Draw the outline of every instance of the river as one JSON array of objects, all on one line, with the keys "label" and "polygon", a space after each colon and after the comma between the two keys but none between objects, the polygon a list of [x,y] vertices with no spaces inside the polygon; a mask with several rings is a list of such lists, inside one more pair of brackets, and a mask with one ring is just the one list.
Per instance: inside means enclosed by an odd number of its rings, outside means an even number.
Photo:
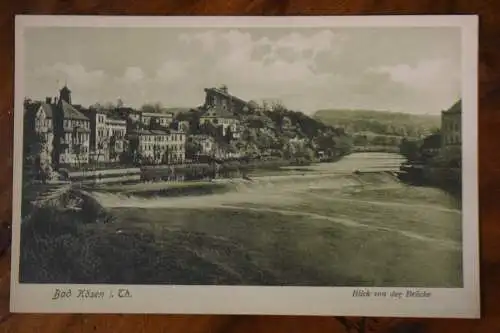
[{"label": "river", "polygon": [[[107,261],[111,267],[104,282],[123,283],[262,285],[441,287],[458,287],[462,285],[461,212],[453,198],[440,189],[405,185],[388,171],[397,171],[404,158],[398,154],[375,153],[355,153],[335,163],[328,163],[299,168],[286,168],[280,173],[267,174],[259,172],[250,175],[251,181],[234,180],[201,194],[169,196],[160,191],[151,196],[162,185],[154,184],[125,185],[118,191],[99,190],[91,194],[115,217],[115,222],[99,230],[113,236],[106,241],[114,247],[108,252],[120,257]],[[125,268],[131,265],[137,269]]]}]

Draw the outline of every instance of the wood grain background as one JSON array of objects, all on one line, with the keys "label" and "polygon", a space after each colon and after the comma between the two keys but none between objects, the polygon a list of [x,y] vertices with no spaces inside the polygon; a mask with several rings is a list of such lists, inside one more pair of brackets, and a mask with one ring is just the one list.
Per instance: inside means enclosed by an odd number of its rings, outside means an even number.
[{"label": "wood grain background", "polygon": [[[0,332],[107,332],[149,332],[211,332],[215,333],[232,332],[368,332],[423,332],[468,332],[500,332],[500,212],[498,200],[500,193],[500,21],[500,0],[266,0],[46,0],[0,0],[0,100],[0,258]],[[10,257],[9,244],[10,239],[13,124],[14,14],[75,14],[130,15],[309,15],[384,14],[480,14],[480,62],[479,71],[480,83],[479,142],[481,250],[482,320],[403,319],[405,320],[319,317],[227,316],[113,315],[28,315],[10,314],[8,310],[9,296]]]}]

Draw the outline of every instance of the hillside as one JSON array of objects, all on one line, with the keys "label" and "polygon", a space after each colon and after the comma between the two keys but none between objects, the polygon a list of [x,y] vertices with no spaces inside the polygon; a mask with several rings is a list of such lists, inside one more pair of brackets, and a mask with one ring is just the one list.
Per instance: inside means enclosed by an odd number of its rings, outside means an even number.
[{"label": "hillside", "polygon": [[[351,141],[341,128],[327,125],[300,112],[289,110],[284,108],[274,111],[252,111],[242,114],[235,114],[241,126],[239,134],[236,138],[231,135],[230,131],[225,135],[221,135],[220,128],[214,128],[209,125],[199,125],[199,119],[203,111],[199,109],[194,109],[186,113],[178,114],[176,119],[190,122],[190,129],[188,134],[207,134],[215,138],[220,145],[226,146],[229,151],[238,153],[244,156],[261,155],[281,156],[286,159],[304,158],[308,160],[321,156],[328,158],[334,158],[345,155],[350,151]],[[195,152],[200,149],[197,144],[191,149]]]},{"label": "hillside", "polygon": [[326,124],[343,128],[348,134],[355,134],[363,132],[387,136],[406,137],[420,137],[434,131],[440,127],[440,115],[417,115],[385,111],[361,110],[340,110],[330,109],[328,110],[318,110],[312,118],[322,121]]}]

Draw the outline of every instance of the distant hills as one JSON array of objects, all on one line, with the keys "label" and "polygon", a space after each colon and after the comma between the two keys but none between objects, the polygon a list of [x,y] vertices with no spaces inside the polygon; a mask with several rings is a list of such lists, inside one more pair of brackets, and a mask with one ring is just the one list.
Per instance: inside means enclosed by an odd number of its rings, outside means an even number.
[{"label": "distant hills", "polygon": [[329,125],[343,128],[348,134],[364,133],[368,133],[391,136],[406,137],[420,137],[440,128],[440,115],[418,115],[396,112],[385,111],[363,110],[326,109],[317,111],[312,117]]},{"label": "distant hills", "polygon": [[313,116],[313,118],[329,125],[344,129],[345,132],[353,138],[353,147],[386,147],[386,149],[393,149],[399,147],[404,138],[409,139],[415,139],[424,137],[436,131],[440,128],[440,115],[418,115],[396,112],[368,110],[352,110],[328,109],[317,111]]}]

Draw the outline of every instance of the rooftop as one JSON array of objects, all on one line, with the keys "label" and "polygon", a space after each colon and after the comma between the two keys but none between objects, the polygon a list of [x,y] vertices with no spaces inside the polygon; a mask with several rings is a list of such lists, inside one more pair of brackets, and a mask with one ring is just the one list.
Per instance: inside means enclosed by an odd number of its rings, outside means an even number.
[{"label": "rooftop", "polygon": [[61,100],[61,108],[63,112],[63,116],[65,119],[84,120],[89,120],[85,115],[80,112],[70,104],[63,100]]},{"label": "rooftop", "polygon": [[[42,108],[46,114],[47,118],[53,118],[53,112],[52,105],[45,103],[40,103],[40,108]],[[38,107],[37,108],[38,110]]]},{"label": "rooftop", "polygon": [[460,99],[451,107],[447,110],[442,112],[447,113],[461,113],[462,111],[462,100]]},{"label": "rooftop", "polygon": [[166,129],[156,129],[152,130],[144,129],[140,129],[138,130],[134,130],[130,132],[130,135],[161,135],[178,134],[182,134],[185,132],[172,130]]},{"label": "rooftop", "polygon": [[229,93],[226,86],[221,86],[223,87],[219,87],[205,88],[205,92],[214,92],[216,93],[237,101],[243,104],[248,104],[248,102],[240,98]]},{"label": "rooftop", "polygon": [[173,117],[173,113],[169,112],[142,112],[142,115],[148,117]]}]

